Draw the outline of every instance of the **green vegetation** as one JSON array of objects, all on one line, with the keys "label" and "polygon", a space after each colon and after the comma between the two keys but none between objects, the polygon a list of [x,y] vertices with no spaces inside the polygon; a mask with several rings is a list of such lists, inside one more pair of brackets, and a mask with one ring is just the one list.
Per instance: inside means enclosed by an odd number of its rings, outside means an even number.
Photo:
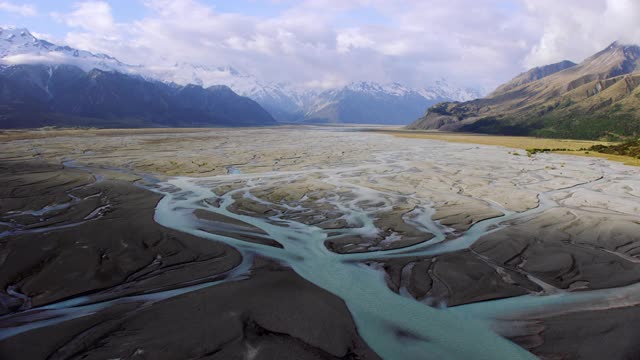
[{"label": "green vegetation", "polygon": [[629,138],[629,136],[634,137],[640,134],[640,117],[638,113],[625,112],[619,111],[621,104],[613,104],[610,109],[602,109],[596,112],[590,113],[586,111],[575,111],[567,113],[562,112],[558,112],[546,115],[541,121],[543,125],[540,129],[532,130],[529,135],[544,137],[561,138],[592,139],[597,139],[605,141],[622,141]]},{"label": "green vegetation", "polygon": [[[574,149],[562,148],[528,148],[530,149],[526,149],[528,157],[529,156],[530,157],[538,153],[562,152],[572,151],[576,151]],[[579,151],[583,151],[583,149],[579,149]]]},{"label": "green vegetation", "polygon": [[[619,162],[629,165],[640,166],[640,139],[624,143],[618,142],[617,143],[587,140],[558,139],[534,137],[512,136],[485,135],[464,133],[446,132],[389,131],[385,130],[381,132],[400,137],[418,139],[428,139],[453,142],[500,146],[525,150],[527,155],[531,157],[538,153],[546,153],[551,152],[579,156],[597,157]],[[512,156],[520,156],[525,154],[517,151],[511,151]]]},{"label": "green vegetation", "polygon": [[538,153],[563,152],[576,151],[580,151],[586,154],[593,152],[604,154],[629,157],[640,159],[640,137],[639,139],[611,145],[597,144],[587,148],[576,149],[560,148],[530,148],[526,149],[528,156],[532,156]]},{"label": "green vegetation", "polygon": [[591,146],[588,150],[604,154],[623,156],[631,157],[635,158],[640,159],[640,138],[635,140],[626,142],[621,144],[609,145],[595,145]]},{"label": "green vegetation", "polygon": [[629,71],[628,64],[636,64],[640,69],[640,46],[613,45],[589,58],[581,64],[561,63],[534,69],[520,75],[501,87],[485,98],[464,102],[441,103],[429,109],[425,116],[409,126],[410,129],[427,130],[435,129],[486,134],[564,139],[578,139],[608,141],[625,141],[640,135],[640,72]]}]

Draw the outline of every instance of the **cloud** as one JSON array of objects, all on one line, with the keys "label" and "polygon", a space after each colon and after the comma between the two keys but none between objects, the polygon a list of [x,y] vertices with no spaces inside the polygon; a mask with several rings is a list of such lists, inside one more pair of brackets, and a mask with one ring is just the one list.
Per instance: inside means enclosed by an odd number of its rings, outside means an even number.
[{"label": "cloud", "polygon": [[0,1],[0,11],[4,11],[8,12],[22,16],[28,17],[37,15],[37,10],[34,5],[26,4],[20,4],[20,5],[7,1]]},{"label": "cloud", "polygon": [[78,27],[91,32],[104,32],[114,30],[115,25],[110,6],[107,2],[101,1],[85,1],[76,3],[73,6],[73,11],[69,13],[63,14],[55,12],[51,14],[53,18],[71,27]]},{"label": "cloud", "polygon": [[605,47],[614,41],[621,41],[627,43],[640,43],[640,28],[637,24],[637,20],[640,15],[640,3],[636,0],[567,0],[560,2],[552,0],[525,0],[527,11],[535,18],[538,25],[543,30],[539,40],[525,59],[524,63],[529,67],[547,64],[567,59],[575,61],[580,61]]},{"label": "cloud", "polygon": [[360,29],[356,28],[349,28],[351,29],[346,29],[342,32],[338,33],[336,38],[337,44],[337,49],[336,49],[338,53],[346,53],[352,50],[360,48],[373,48],[375,42],[366,36],[361,33]]},{"label": "cloud", "polygon": [[45,64],[50,65],[69,64],[83,67],[85,63],[80,59],[61,53],[51,52],[53,53],[33,54],[22,54],[7,56],[1,59],[0,62],[5,65],[28,64]]},{"label": "cloud", "polygon": [[126,34],[126,30],[127,24],[117,24],[112,14],[111,6],[106,1],[85,1],[73,3],[73,11],[66,13],[53,12],[49,15],[57,21],[65,24],[74,30],[66,34],[65,39],[66,43],[78,49],[108,54],[116,53],[120,53],[126,48],[120,43],[125,38],[121,37]]},{"label": "cloud", "polygon": [[71,46],[112,55],[127,63],[169,68],[180,62],[212,66],[231,65],[267,81],[284,81],[322,88],[357,80],[396,81],[412,86],[426,86],[443,77],[456,85],[494,87],[530,67],[567,59],[578,61],[603,48],[615,39],[640,43],[640,28],[634,23],[640,12],[640,4],[635,0],[446,0],[419,1],[415,0],[380,0],[307,0],[278,3],[284,10],[266,15],[245,15],[242,11],[223,12],[198,0],[143,0],[147,10],[144,17],[121,24],[113,18],[109,4],[101,1],[78,2],[71,13],[52,15],[73,28],[64,38]]},{"label": "cloud", "polygon": [[328,74],[324,75],[322,79],[312,80],[307,82],[303,84],[305,87],[324,90],[337,88],[346,85],[347,83],[343,77],[335,74]]}]

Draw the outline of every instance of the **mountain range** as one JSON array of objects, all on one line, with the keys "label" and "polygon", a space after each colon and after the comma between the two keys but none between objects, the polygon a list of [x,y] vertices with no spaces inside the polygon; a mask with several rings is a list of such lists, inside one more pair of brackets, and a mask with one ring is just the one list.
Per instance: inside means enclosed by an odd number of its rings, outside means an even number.
[{"label": "mountain range", "polygon": [[268,82],[262,81],[231,66],[218,67],[180,63],[165,67],[158,67],[145,72],[147,76],[182,84],[191,83],[206,86],[217,84],[223,84],[228,86],[240,95],[248,97],[256,101],[272,114],[278,121],[292,123],[298,122],[309,123],[360,123],[383,124],[406,124],[421,115],[429,106],[442,101],[465,101],[481,97],[482,91],[474,89],[462,89],[451,85],[444,79],[437,80],[432,86],[419,89],[412,89],[398,83],[381,84],[369,81],[353,82],[338,88],[320,91],[282,82]]},{"label": "mountain range", "polygon": [[427,110],[426,114],[408,127],[412,129],[478,132],[482,133],[594,139],[616,139],[640,134],[640,46],[615,42],[578,64],[567,61],[531,69],[499,87],[487,97],[463,102],[445,102],[436,104]]},{"label": "mountain range", "polygon": [[[24,74],[26,65],[49,66],[48,72],[61,73],[72,72],[70,65],[94,76],[100,70],[100,79],[110,76],[110,81],[120,81],[131,83],[147,82],[144,87],[164,94],[162,99],[173,99],[172,91],[186,86],[193,91],[199,87],[207,97],[213,96],[212,86],[225,85],[234,92],[255,101],[280,122],[295,123],[355,123],[406,124],[422,114],[426,108],[438,102],[451,100],[462,101],[470,100],[481,96],[481,92],[471,89],[461,89],[451,86],[443,79],[436,82],[433,86],[421,89],[411,89],[398,83],[380,84],[373,82],[355,82],[340,88],[321,91],[281,82],[266,82],[229,66],[220,67],[185,63],[150,67],[126,64],[111,56],[104,54],[97,54],[64,46],[59,46],[35,37],[26,29],[0,28],[0,62],[3,76],[9,73],[15,73],[7,89],[14,87],[28,88],[34,84],[21,84],[29,78],[20,78],[17,74]],[[206,118],[182,120],[183,124],[199,123],[203,125],[230,124],[272,124],[273,120],[258,116],[255,121],[248,121],[244,112],[238,121],[231,121],[223,116],[212,116],[217,110],[209,109],[212,113]],[[176,122],[174,114],[158,116],[147,114],[142,119],[140,114],[127,114],[136,119],[136,124],[147,124],[166,125]],[[6,104],[3,119],[14,119],[10,121],[4,121],[4,126],[27,125],[27,121],[19,124],[15,119],[26,117],[18,114],[6,114],[21,107],[15,102]],[[39,101],[37,108],[41,111],[59,111],[56,98],[61,94],[50,93],[47,101],[51,102],[49,110],[41,103],[46,98],[39,94],[34,94],[33,98]],[[61,113],[76,116],[90,116],[95,120],[99,114],[71,113]],[[110,118],[109,125],[115,120],[115,113],[110,112],[102,117]],[[129,79],[108,74],[113,72],[130,76],[135,79]],[[31,120],[29,126],[44,122],[41,116],[39,121]],[[81,91],[84,85],[76,83],[79,87],[73,90]],[[249,109],[245,114],[255,114],[255,109]],[[128,121],[120,121],[117,126],[125,126]],[[36,73],[43,68],[31,70]],[[23,66],[10,70],[13,66]],[[87,108],[80,104],[77,108]],[[59,120],[65,117],[55,116]]]},{"label": "mountain range", "polygon": [[158,126],[177,127],[271,125],[276,123],[272,116],[251,99],[239,96],[226,86],[213,86],[206,89],[196,85],[181,86],[146,80],[140,77],[123,74],[118,72],[95,69],[88,72],[74,65],[15,65],[0,69],[0,128],[29,128],[47,126],[144,127]]},{"label": "mountain range", "polygon": [[211,86],[204,88],[198,85],[177,85],[173,83],[157,81],[139,74],[144,68],[125,64],[110,56],[56,45],[36,38],[25,29],[0,29],[0,58],[2,62],[0,69],[0,128],[17,128],[51,126],[139,127],[158,126],[230,126],[271,125],[276,123],[275,119],[253,100],[238,95],[226,86]]},{"label": "mountain range", "polygon": [[25,28],[0,28],[0,63],[6,66],[21,64],[35,64],[56,65],[60,64],[73,65],[78,67],[85,71],[96,69],[108,71],[115,71],[128,74],[138,74],[142,67],[130,65],[121,62],[115,58],[105,54],[95,54],[87,51],[75,49],[68,46],[58,46],[47,41],[38,39],[34,36]]},{"label": "mountain range", "polygon": [[398,83],[382,84],[371,82],[353,82],[341,88],[320,92],[313,97],[311,102],[303,110],[302,122],[329,123],[358,123],[381,124],[405,124],[417,114],[422,114],[426,108],[441,101],[457,99],[462,100],[476,98],[480,96],[478,92],[453,88],[443,80],[437,83],[435,87],[415,90]]}]

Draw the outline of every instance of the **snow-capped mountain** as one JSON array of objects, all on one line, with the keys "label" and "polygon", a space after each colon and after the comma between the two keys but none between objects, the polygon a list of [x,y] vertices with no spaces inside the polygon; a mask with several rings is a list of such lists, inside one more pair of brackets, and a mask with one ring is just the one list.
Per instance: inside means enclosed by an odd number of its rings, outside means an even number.
[{"label": "snow-capped mountain", "polygon": [[439,100],[448,99],[451,101],[466,101],[483,96],[479,90],[471,89],[464,89],[456,87],[450,84],[444,78],[436,81],[433,85],[424,88],[416,89],[410,88],[402,84],[395,82],[384,84],[366,81],[352,82],[340,90],[346,90],[354,92],[367,93],[376,96],[382,95],[405,96],[413,95],[417,94],[429,100]]},{"label": "snow-capped mountain", "polygon": [[480,97],[481,93],[475,90],[458,88],[447,83],[445,79],[438,80],[433,85],[420,89],[412,89],[398,83],[383,84],[365,81],[355,82],[341,88],[319,91],[288,83],[263,81],[252,75],[238,70],[230,66],[213,66],[185,63],[177,63],[165,66],[147,66],[126,64],[111,56],[57,45],[37,38],[24,28],[0,28],[0,65],[9,66],[19,64],[75,65],[87,72],[93,69],[139,75],[144,78],[182,85],[195,84],[205,88],[215,85],[226,85],[239,95],[251,98],[267,110],[278,120],[287,122],[310,121],[330,122],[407,124],[421,116],[429,106],[442,101],[466,101]]},{"label": "snow-capped mountain", "polygon": [[197,84],[205,87],[222,84],[227,86],[240,95],[248,97],[258,102],[277,118],[283,121],[293,121],[301,117],[302,112],[312,100],[316,93],[310,90],[296,87],[287,83],[265,82],[252,75],[240,71],[231,66],[210,66],[185,63],[178,63],[163,67],[150,67],[146,69],[145,75],[179,84]]},{"label": "snow-capped mountain", "polygon": [[431,86],[420,89],[413,89],[396,82],[384,84],[366,81],[353,82],[341,88],[319,91],[301,88],[285,83],[264,83],[251,76],[244,75],[235,69],[233,75],[228,77],[224,83],[240,94],[254,99],[281,121],[310,121],[329,122],[406,124],[423,115],[425,110],[435,103],[445,101],[467,101],[478,98],[483,95],[480,91],[472,89],[463,89],[451,85],[444,79],[438,80]]},{"label": "snow-capped mountain", "polygon": [[[163,69],[152,69],[155,77],[175,82],[180,84],[193,83],[208,86],[215,84],[225,84],[239,94],[251,98],[259,103],[281,121],[296,121],[311,120],[318,121],[326,116],[318,117],[320,113],[326,112],[331,105],[337,102],[352,99],[354,94],[360,94],[360,102],[364,101],[364,96],[369,97],[371,102],[381,100],[389,106],[395,102],[397,107],[403,105],[409,108],[397,108],[398,116],[391,116],[393,123],[407,123],[418,117],[422,116],[427,107],[441,101],[466,101],[481,97],[482,92],[472,89],[462,89],[451,85],[444,79],[440,79],[430,86],[420,89],[413,89],[396,82],[385,84],[365,81],[353,82],[341,88],[319,91],[302,87],[287,83],[265,82],[230,66],[212,67],[182,63]],[[339,117],[329,116],[330,121],[340,122]],[[404,115],[402,120],[396,118]]]},{"label": "snow-capped mountain", "polygon": [[87,51],[75,49],[68,46],[59,46],[44,40],[39,39],[32,35],[27,29],[21,28],[0,28],[0,63],[7,66],[19,64],[63,64],[74,65],[79,67],[86,71],[97,69],[109,71],[116,71],[124,73],[139,73],[140,67],[125,64],[114,58],[108,55],[102,54],[95,54]]},{"label": "snow-capped mountain", "polygon": [[374,82],[366,81],[360,81],[356,82],[352,82],[339,91],[348,91],[362,93],[366,93],[375,96],[385,95],[400,96],[405,96],[410,95],[415,92],[415,91],[399,83],[395,82],[387,84],[382,84]]},{"label": "snow-capped mountain", "polygon": [[461,102],[468,101],[479,98],[485,95],[484,91],[477,89],[456,87],[448,83],[445,78],[438,80],[431,86],[417,90],[422,95],[426,98],[435,100],[446,99],[451,99],[451,101],[457,101]]},{"label": "snow-capped mountain", "polygon": [[413,89],[396,82],[386,84],[364,81],[351,83],[341,88],[319,91],[286,83],[264,82],[251,75],[242,72],[230,66],[220,67],[210,67],[187,64],[177,64],[173,67],[163,69],[163,72],[155,72],[156,77],[183,84],[188,82],[209,86],[215,84],[225,84],[237,93],[255,100],[279,120],[286,122],[311,121],[316,122],[381,123],[406,124],[423,115],[425,110],[430,106],[440,101],[467,101],[483,96],[479,91],[471,89],[462,89],[451,85],[444,79],[438,80],[432,86],[420,89]]},{"label": "snow-capped mountain", "polygon": [[445,100],[436,96],[428,98],[417,91],[398,83],[383,84],[362,81],[351,83],[339,89],[327,90],[316,95],[313,102],[305,109],[303,121],[310,122],[345,123],[396,124],[405,124],[424,113],[425,109],[437,102]]}]

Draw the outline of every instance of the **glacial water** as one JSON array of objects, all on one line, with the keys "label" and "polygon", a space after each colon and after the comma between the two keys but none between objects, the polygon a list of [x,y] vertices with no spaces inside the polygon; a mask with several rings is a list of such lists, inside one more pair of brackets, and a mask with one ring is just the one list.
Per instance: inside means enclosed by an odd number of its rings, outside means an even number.
[{"label": "glacial water", "polygon": [[[335,254],[323,246],[329,231],[277,217],[264,218],[239,215],[228,210],[236,193],[251,194],[252,188],[272,178],[301,175],[297,172],[290,174],[249,174],[201,179],[179,178],[168,181],[171,191],[166,192],[156,210],[156,221],[162,225],[200,237],[224,242],[237,248],[244,254],[256,254],[274,259],[291,268],[306,279],[342,298],[346,303],[357,325],[359,333],[370,346],[385,359],[413,359],[428,358],[451,359],[514,359],[535,358],[531,354],[492,331],[500,326],[494,320],[538,315],[561,314],[569,309],[609,308],[637,303],[640,299],[640,286],[576,293],[558,291],[553,294],[528,295],[449,308],[434,308],[392,291],[387,287],[383,272],[358,262],[362,260],[412,256],[429,256],[467,249],[481,237],[504,228],[509,222],[533,217],[559,205],[551,198],[556,194],[595,186],[604,181],[605,177],[538,194],[538,206],[522,213],[501,209],[504,215],[478,222],[458,238],[446,239],[451,230],[430,219],[433,211],[426,199],[422,202],[421,215],[413,218],[414,225],[434,234],[433,238],[423,243],[399,249],[350,254]],[[362,171],[360,166],[349,169],[322,170],[324,182],[351,192],[353,198],[345,203],[333,203],[349,218],[359,220],[361,226],[341,230],[341,235],[359,235],[376,232],[371,212],[356,205],[364,203],[380,203],[387,207],[389,194],[343,181],[341,175]],[[213,212],[248,223],[263,230],[285,247],[280,249],[217,235],[201,230],[203,223],[192,214],[197,209]],[[211,190],[211,185],[240,179],[246,182],[246,186],[217,197]],[[407,171],[406,165],[400,161],[390,161],[398,171]],[[547,289],[553,287],[530,275],[530,279]]]},{"label": "glacial water", "polygon": [[[171,188],[157,206],[155,220],[164,226],[197,236],[227,243],[235,247],[244,254],[251,253],[274,259],[286,265],[311,282],[335,294],[344,300],[353,316],[360,334],[369,345],[385,359],[414,359],[425,358],[458,359],[468,358],[481,359],[493,359],[500,358],[519,359],[536,358],[524,350],[489,330],[488,324],[457,312],[432,308],[413,300],[394,293],[388,288],[381,273],[374,269],[349,261],[349,257],[330,252],[324,245],[327,236],[324,230],[292,221],[286,221],[286,225],[277,226],[264,219],[235,214],[226,209],[232,202],[234,193],[248,190],[243,188],[223,194],[219,207],[212,206],[206,201],[216,197],[206,185],[208,179],[177,178],[169,181]],[[283,245],[283,249],[246,242],[200,230],[200,221],[192,214],[197,208],[230,217],[248,223],[261,229]]]},{"label": "glacial water", "polygon": [[[242,173],[235,167],[228,168],[228,174],[206,178],[176,177],[163,182],[152,179],[149,189],[164,195],[156,207],[155,220],[161,225],[206,239],[223,242],[236,248],[243,255],[243,262],[227,274],[220,274],[220,279],[200,284],[185,284],[177,289],[100,301],[88,296],[82,296],[0,317],[0,323],[8,319],[20,319],[22,325],[0,329],[0,340],[35,329],[90,315],[113,305],[128,302],[148,304],[226,282],[242,280],[251,275],[251,263],[254,256],[266,257],[292,268],[297,274],[343,299],[352,315],[360,334],[370,347],[385,359],[419,359],[423,358],[454,359],[527,359],[536,357],[495,332],[502,326],[496,319],[508,320],[562,314],[568,311],[595,310],[640,304],[640,284],[613,289],[573,292],[556,289],[530,275],[530,279],[549,290],[541,293],[446,308],[430,307],[407,296],[406,290],[396,294],[386,284],[384,272],[363,262],[410,256],[430,256],[467,249],[483,236],[502,229],[515,221],[532,218],[558,205],[553,199],[556,194],[593,188],[613,177],[627,176],[602,166],[602,177],[538,194],[538,206],[521,213],[495,206],[504,215],[478,222],[462,233],[454,236],[451,229],[432,219],[435,209],[429,199],[418,198],[415,194],[397,194],[367,187],[352,181],[365,171],[373,171],[368,176],[372,182],[389,174],[411,171],[411,162],[404,160],[402,153],[390,151],[382,154],[375,154],[372,161],[345,167],[257,173]],[[351,195],[347,198],[331,196],[322,200],[340,210],[352,226],[331,231],[284,218],[281,214],[268,217],[257,217],[238,214],[230,209],[238,195],[275,208],[286,205],[271,203],[254,195],[251,190],[274,181],[290,181],[310,176]],[[409,199],[419,204],[405,222],[434,236],[428,240],[412,246],[390,250],[378,250],[362,253],[340,254],[329,251],[323,243],[332,237],[374,234],[378,231],[372,219],[376,211],[392,207],[394,202]],[[194,216],[194,210],[202,210],[226,216],[259,228],[284,247],[279,248],[253,243],[207,231],[207,221]],[[213,187],[239,181],[243,185],[218,196],[212,191]],[[67,204],[54,204],[31,213],[38,214],[66,208]],[[375,207],[362,204],[380,204]]]}]

